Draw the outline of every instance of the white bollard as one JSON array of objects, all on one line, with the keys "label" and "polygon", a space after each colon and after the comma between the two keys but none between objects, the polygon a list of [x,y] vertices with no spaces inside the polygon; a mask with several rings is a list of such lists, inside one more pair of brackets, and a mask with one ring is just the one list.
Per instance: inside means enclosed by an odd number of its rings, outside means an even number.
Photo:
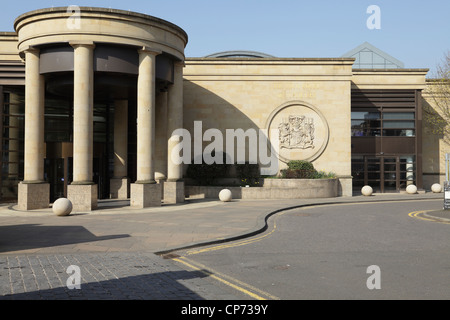
[{"label": "white bollard", "polygon": [[53,207],[52,209],[54,213],[58,216],[66,216],[70,215],[71,212],[73,207],[71,202],[69,199],[65,198],[60,198],[53,203]]},{"label": "white bollard", "polygon": [[365,186],[361,189],[361,193],[365,196],[371,196],[373,193],[373,188],[369,186]]},{"label": "white bollard", "polygon": [[228,189],[224,189],[220,191],[219,195],[219,199],[223,202],[230,202],[232,199],[232,194],[230,190]]}]

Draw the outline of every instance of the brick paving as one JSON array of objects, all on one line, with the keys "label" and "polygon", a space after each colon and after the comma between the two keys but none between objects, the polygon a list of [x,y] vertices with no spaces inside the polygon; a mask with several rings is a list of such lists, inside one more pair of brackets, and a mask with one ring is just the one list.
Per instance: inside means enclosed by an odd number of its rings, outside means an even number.
[{"label": "brick paving", "polygon": [[[0,300],[150,300],[232,300],[240,298],[227,289],[214,283],[202,272],[183,270],[173,263],[153,254],[139,253],[80,253],[72,254],[23,255],[17,256],[12,255],[0,256]],[[77,284],[71,281],[74,274],[70,269],[68,274],[68,268],[73,265],[78,266],[80,271],[80,288],[69,289],[67,284],[72,285]]]}]

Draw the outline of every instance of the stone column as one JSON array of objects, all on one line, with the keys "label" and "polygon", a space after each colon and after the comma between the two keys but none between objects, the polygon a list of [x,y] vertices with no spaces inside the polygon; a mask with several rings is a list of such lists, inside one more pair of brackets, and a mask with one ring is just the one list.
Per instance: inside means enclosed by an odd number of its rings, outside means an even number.
[{"label": "stone column", "polygon": [[131,185],[131,198],[130,202],[131,206],[141,208],[159,206],[161,205],[161,187],[155,180],[154,160],[155,146],[155,104],[156,82],[155,72],[156,70],[156,56],[161,53],[144,47],[139,52],[139,71],[137,89],[137,99],[137,181]]},{"label": "stone column", "polygon": [[110,195],[112,199],[128,199],[129,190],[128,168],[127,162],[128,162],[128,100],[115,100],[114,117],[114,176],[110,182]]},{"label": "stone column", "polygon": [[68,197],[72,202],[74,211],[90,211],[97,208],[98,195],[97,186],[93,181],[93,101],[94,79],[93,56],[95,45],[92,43],[70,43],[74,49],[74,122],[73,145],[73,182],[68,188]]},{"label": "stone column", "polygon": [[169,87],[168,96],[168,104],[167,137],[168,141],[167,158],[167,181],[164,188],[164,203],[181,203],[185,201],[183,175],[183,165],[174,163],[172,160],[172,151],[182,138],[179,136],[173,136],[172,134],[174,130],[183,128],[183,72],[184,62],[174,62],[174,83]]},{"label": "stone column", "polygon": [[45,81],[44,76],[40,74],[39,64],[40,60],[40,54],[38,49],[33,48],[29,48],[24,51],[25,55],[25,128],[24,165],[24,180],[18,185],[18,208],[22,210],[29,210],[40,209],[49,207],[50,191],[50,185],[44,181],[44,161],[45,155],[44,132],[45,85]]}]

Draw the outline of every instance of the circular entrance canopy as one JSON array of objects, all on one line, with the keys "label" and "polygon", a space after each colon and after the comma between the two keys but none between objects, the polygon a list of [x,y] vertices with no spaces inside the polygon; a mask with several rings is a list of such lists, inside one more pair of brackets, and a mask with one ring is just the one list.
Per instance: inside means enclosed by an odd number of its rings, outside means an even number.
[{"label": "circular entrance canopy", "polygon": [[184,62],[184,49],[188,41],[188,37],[185,31],[179,27],[167,21],[147,15],[128,11],[102,8],[69,6],[36,10],[20,15],[15,21],[14,26],[18,36],[18,43],[19,53],[31,47],[44,47],[60,43],[79,43],[88,42],[113,44],[137,47],[144,47],[170,55]]}]

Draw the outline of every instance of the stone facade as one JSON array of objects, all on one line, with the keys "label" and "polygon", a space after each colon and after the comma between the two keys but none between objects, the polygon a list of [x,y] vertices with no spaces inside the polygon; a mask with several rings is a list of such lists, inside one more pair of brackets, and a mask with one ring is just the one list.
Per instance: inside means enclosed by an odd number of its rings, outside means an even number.
[{"label": "stone facade", "polygon": [[[317,170],[332,171],[341,177],[351,177],[350,120],[350,90],[352,78],[352,64],[354,60],[346,58],[338,59],[205,59],[187,59],[184,72],[185,84],[184,106],[185,110],[184,125],[190,132],[194,132],[194,121],[202,121],[204,130],[215,128],[220,129],[225,137],[227,129],[268,129],[272,126],[277,129],[282,118],[292,116],[305,116],[314,120],[316,129],[314,138],[315,148],[304,147],[288,150],[280,150],[287,155],[280,158],[278,165],[280,170],[286,168],[286,161],[301,159],[312,160]],[[346,196],[352,196],[351,184],[346,183],[343,187],[342,194]],[[209,144],[205,141],[204,146]]]},{"label": "stone facade", "polygon": [[[95,71],[110,72],[100,68],[95,56],[96,49],[120,48],[136,57],[136,62],[125,59],[119,70],[135,81],[137,102],[133,106],[127,96],[114,100],[114,172],[110,178],[110,198],[130,199],[133,207],[160,206],[162,201],[166,204],[183,202],[185,194],[195,193],[195,187],[184,187],[183,177],[188,166],[172,163],[171,154],[181,137],[172,135],[174,130],[184,128],[193,135],[196,122],[201,122],[203,133],[209,129],[217,129],[226,139],[228,130],[263,130],[276,152],[276,171],[285,169],[289,160],[307,160],[312,162],[316,170],[335,173],[339,179],[333,181],[332,192],[322,196],[352,196],[352,160],[351,116],[352,90],[415,90],[423,93],[420,101],[424,108],[437,109],[427,90],[427,69],[353,69],[354,58],[277,58],[266,56],[262,58],[185,58],[184,51],[188,38],[183,30],[169,22],[142,14],[110,9],[82,7],[80,24],[75,29],[67,28],[72,14],[64,8],[55,8],[32,11],[17,18],[14,25],[16,32],[0,34],[0,59],[6,67],[26,64],[19,76],[10,79],[11,72],[0,72],[0,86],[11,85],[25,87],[25,141],[24,182],[19,185],[19,207],[26,210],[48,207],[48,184],[44,184],[44,159],[46,155],[43,123],[45,107],[45,83],[47,75],[64,71],[74,73],[73,87],[75,91],[74,140],[64,142],[72,147],[74,185],[68,188],[68,196],[74,203],[74,210],[91,210],[97,207],[96,187],[93,183],[93,163],[92,112],[95,95]],[[423,121],[418,154],[423,168],[423,182],[425,189],[437,182],[443,183],[444,165],[444,154],[450,150],[444,138],[430,129],[431,124]],[[259,193],[252,188],[234,189],[242,197],[284,197],[278,192],[286,192],[286,197],[312,196],[319,190],[311,185],[309,193],[297,194],[303,186],[278,188],[266,186]],[[62,54],[70,51],[67,71],[59,62],[52,65],[41,61],[42,51],[47,55],[58,46],[63,46]],[[157,79],[157,57],[169,60],[168,79]],[[134,107],[136,111],[137,134],[136,147],[128,138],[129,124],[134,125],[134,119],[128,119]],[[249,160],[249,139],[244,146],[235,142],[233,154],[243,151]],[[130,160],[135,161],[136,180],[130,181]],[[129,159],[131,144],[136,148],[135,158]],[[212,142],[201,139],[201,151]],[[101,48],[106,44],[113,47]]]}]

